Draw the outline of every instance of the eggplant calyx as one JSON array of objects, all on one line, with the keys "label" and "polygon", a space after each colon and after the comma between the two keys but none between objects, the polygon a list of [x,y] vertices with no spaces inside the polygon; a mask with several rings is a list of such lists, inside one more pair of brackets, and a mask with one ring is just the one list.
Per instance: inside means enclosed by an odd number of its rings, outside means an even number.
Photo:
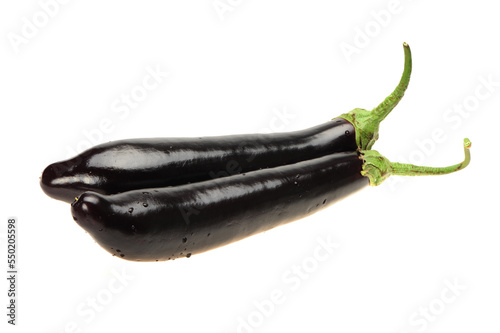
[{"label": "eggplant calyx", "polygon": [[369,178],[371,186],[378,186],[389,177],[392,175],[405,176],[415,176],[440,175],[449,174],[463,169],[469,165],[471,158],[470,152],[471,144],[469,139],[465,138],[463,143],[465,158],[461,163],[445,167],[436,167],[418,166],[410,164],[391,162],[375,150],[360,151],[360,159],[364,161],[361,174]]},{"label": "eggplant calyx", "polygon": [[407,43],[403,43],[405,60],[404,63],[404,69],[399,83],[395,89],[385,100],[372,110],[370,111],[363,109],[357,108],[347,113],[343,114],[339,117],[351,122],[355,128],[356,142],[359,148],[363,150],[370,150],[379,137],[379,125],[396,106],[402,98],[409,84],[412,68],[412,64],[411,51]]}]

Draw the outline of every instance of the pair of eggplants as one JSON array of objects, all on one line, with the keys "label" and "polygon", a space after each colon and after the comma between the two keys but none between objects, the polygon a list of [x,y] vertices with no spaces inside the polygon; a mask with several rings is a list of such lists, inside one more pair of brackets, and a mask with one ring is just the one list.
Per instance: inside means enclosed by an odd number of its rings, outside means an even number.
[{"label": "pair of eggplants", "polygon": [[169,138],[135,139],[110,142],[96,146],[71,159],[49,165],[42,174],[41,187],[46,194],[56,199],[71,203],[71,210],[74,220],[93,237],[98,244],[115,256],[134,261],[162,261],[185,257],[210,250],[310,215],[369,185],[377,186],[391,175],[425,175],[450,173],[465,168],[470,160],[470,140],[464,139],[465,160],[461,163],[443,168],[422,167],[391,162],[371,148],[378,138],[379,124],[399,102],[408,86],[411,70],[411,54],[409,46],[404,42],[405,63],[402,77],[394,92],[373,110],[355,109],[323,124],[303,130],[286,133],[242,135],[196,138]]}]

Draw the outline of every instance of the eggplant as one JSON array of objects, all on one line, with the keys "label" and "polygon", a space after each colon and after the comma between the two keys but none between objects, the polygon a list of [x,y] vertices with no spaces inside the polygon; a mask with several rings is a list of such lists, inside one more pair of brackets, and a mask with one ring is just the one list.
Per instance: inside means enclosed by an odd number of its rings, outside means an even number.
[{"label": "eggplant", "polygon": [[136,189],[182,185],[268,168],[278,167],[324,156],[339,152],[352,152],[358,149],[369,150],[378,138],[379,124],[400,101],[408,85],[411,72],[411,53],[408,45],[404,43],[405,62],[402,76],[398,85],[391,95],[371,111],[355,109],[323,124],[311,128],[287,133],[236,135],[194,138],[163,138],[131,139],[109,142],[91,148],[68,160],[51,164],[43,172],[40,183],[42,190],[50,197],[70,203],[84,191],[92,191],[103,194],[114,194]]},{"label": "eggplant", "polygon": [[291,164],[194,183],[170,187],[133,190],[122,193],[107,195],[89,191],[82,194],[71,204],[71,212],[74,219],[100,246],[113,255],[132,261],[162,261],[185,257],[211,250],[296,220],[301,219],[329,206],[369,185],[378,186],[391,175],[403,175],[407,176],[448,174],[465,168],[470,162],[470,140],[464,139],[465,160],[459,164],[442,168],[424,167],[391,162],[374,150],[354,152],[341,152]]}]

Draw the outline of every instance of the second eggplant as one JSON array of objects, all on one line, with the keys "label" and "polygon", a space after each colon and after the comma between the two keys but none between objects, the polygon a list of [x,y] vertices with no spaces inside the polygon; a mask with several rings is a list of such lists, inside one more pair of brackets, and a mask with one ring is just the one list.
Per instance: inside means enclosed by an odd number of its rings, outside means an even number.
[{"label": "second eggplant", "polygon": [[126,260],[141,261],[161,261],[190,256],[216,248],[310,215],[344,198],[369,185],[377,186],[391,175],[413,176],[446,174],[466,168],[470,160],[470,142],[466,139],[464,143],[465,158],[463,162],[445,168],[423,167],[391,162],[374,150],[367,151],[338,153],[298,163],[200,182],[172,187],[135,190],[113,195],[105,195],[94,192],[84,192],[72,205],[71,210],[74,220],[93,237],[96,242],[107,251]]}]

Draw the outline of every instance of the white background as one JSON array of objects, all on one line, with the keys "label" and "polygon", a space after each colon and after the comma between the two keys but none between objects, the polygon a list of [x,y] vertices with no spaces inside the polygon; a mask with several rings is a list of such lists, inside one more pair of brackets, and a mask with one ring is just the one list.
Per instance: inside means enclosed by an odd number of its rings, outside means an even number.
[{"label": "white background", "polygon": [[[500,58],[498,10],[493,1],[336,1],[257,1],[253,0],[159,1],[5,1],[0,5],[1,39],[0,77],[2,121],[1,262],[6,271],[6,220],[13,215],[19,222],[18,326],[6,325],[7,281],[0,283],[2,330],[26,332],[219,332],[498,332],[500,328],[500,252],[498,206],[498,156],[496,152],[500,99]],[[69,205],[44,196],[37,181],[44,167],[94,143],[136,137],[206,136],[267,131],[291,131],[319,124],[354,108],[372,109],[390,93],[398,82],[403,68],[403,42],[410,44],[413,54],[413,74],[406,96],[381,127],[380,141],[373,147],[392,160],[439,166],[454,164],[463,159],[462,140],[468,136],[473,143],[471,166],[455,175],[389,181],[378,188],[368,188],[308,218],[189,259],[155,263],[133,263],[112,257],[102,249],[71,219]],[[123,96],[139,89],[149,69],[169,73],[132,108],[117,110]],[[314,254],[320,244],[332,240],[340,245],[329,254],[323,250],[320,262]]]}]

